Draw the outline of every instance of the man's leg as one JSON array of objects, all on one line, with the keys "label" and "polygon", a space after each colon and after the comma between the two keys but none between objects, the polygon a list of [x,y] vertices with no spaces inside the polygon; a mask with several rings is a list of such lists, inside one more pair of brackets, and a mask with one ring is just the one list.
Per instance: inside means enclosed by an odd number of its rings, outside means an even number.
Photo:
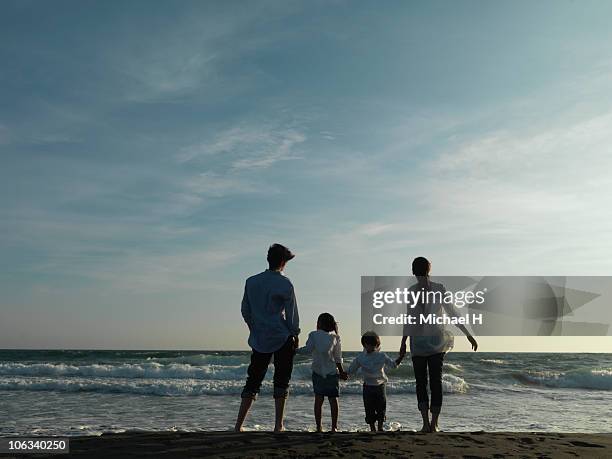
[{"label": "man's leg", "polygon": [[438,421],[441,409],[443,397],[442,382],[442,372],[444,353],[440,353],[428,357],[428,364],[431,394],[431,411],[432,415],[431,424],[431,432],[439,432]]},{"label": "man's leg", "polygon": [[253,402],[256,398],[267,370],[272,354],[268,353],[262,353],[252,350],[251,361],[247,371],[247,380],[241,395],[241,402],[234,430],[238,432],[242,431],[243,425],[250,408]]},{"label": "man's leg", "polygon": [[421,432],[430,432],[429,409],[429,399],[427,391],[427,358],[420,356],[412,356],[413,367],[416,381],[416,392],[418,404],[418,408],[422,416],[423,424]]},{"label": "man's leg", "polygon": [[280,432],[284,430],[284,409],[286,400],[288,396],[288,389],[293,367],[293,361],[295,353],[294,338],[290,336],[282,347],[274,353],[274,387],[275,409],[275,432]]}]

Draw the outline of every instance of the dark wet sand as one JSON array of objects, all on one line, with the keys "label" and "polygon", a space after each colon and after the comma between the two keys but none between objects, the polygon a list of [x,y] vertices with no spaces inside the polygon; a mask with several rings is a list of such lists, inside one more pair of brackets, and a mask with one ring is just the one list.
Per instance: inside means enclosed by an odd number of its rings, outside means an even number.
[{"label": "dark wet sand", "polygon": [[[530,433],[447,432],[435,434],[423,434],[411,432],[389,432],[372,434],[363,432],[327,433],[290,432],[279,434],[263,432],[250,432],[237,434],[230,432],[205,432],[193,433],[171,432],[139,432],[70,438],[70,453],[55,457],[91,458],[136,457],[190,458],[209,457],[233,458],[242,457],[449,457],[473,458],[506,457],[612,457],[612,434]],[[49,457],[45,455],[37,454],[32,456],[19,455],[13,457]]]}]

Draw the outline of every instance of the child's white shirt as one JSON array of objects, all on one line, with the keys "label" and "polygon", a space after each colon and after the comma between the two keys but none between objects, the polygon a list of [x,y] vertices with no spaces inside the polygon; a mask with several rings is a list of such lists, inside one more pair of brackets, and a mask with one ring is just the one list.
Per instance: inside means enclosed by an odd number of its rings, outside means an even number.
[{"label": "child's white shirt", "polygon": [[390,358],[383,352],[377,350],[369,353],[365,350],[353,360],[348,370],[348,374],[354,374],[361,368],[363,379],[365,385],[379,385],[387,382],[388,380],[385,370],[386,366],[393,369],[397,367],[396,362]]},{"label": "child's white shirt", "polygon": [[323,330],[317,330],[310,332],[305,345],[296,351],[301,354],[312,354],[312,371],[322,376],[325,376],[337,373],[337,363],[343,363],[340,337],[333,332],[327,332]]}]

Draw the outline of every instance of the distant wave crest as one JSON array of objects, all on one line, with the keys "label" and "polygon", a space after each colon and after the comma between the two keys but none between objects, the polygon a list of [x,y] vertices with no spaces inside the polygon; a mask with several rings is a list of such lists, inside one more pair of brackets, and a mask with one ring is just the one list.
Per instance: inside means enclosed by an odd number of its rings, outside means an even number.
[{"label": "distant wave crest", "polygon": [[573,388],[597,390],[612,390],[612,368],[604,369],[586,369],[567,372],[537,371],[515,374],[515,378],[523,384],[557,388]]}]

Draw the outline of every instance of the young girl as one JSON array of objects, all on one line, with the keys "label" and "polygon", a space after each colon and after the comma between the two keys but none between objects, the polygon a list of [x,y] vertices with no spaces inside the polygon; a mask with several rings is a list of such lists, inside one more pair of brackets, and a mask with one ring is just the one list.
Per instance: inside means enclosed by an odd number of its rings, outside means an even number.
[{"label": "young girl", "polygon": [[339,409],[338,399],[339,395],[339,378],[346,380],[347,376],[343,368],[341,345],[337,324],[333,316],[328,313],[323,313],[317,319],[317,330],[310,332],[305,346],[296,351],[302,354],[312,353],[312,379],[315,396],[314,411],[317,432],[322,432],[321,415],[324,398],[328,397],[330,405],[332,422],[331,431],[336,433]]},{"label": "young girl", "polygon": [[393,369],[400,365],[404,355],[400,355],[396,360],[393,360],[384,353],[380,351],[380,337],[374,332],[367,332],[361,337],[361,342],[363,346],[363,352],[354,359],[349,368],[348,374],[353,375],[360,367],[363,375],[363,399],[366,416],[365,421],[369,425],[372,432],[377,431],[383,431],[383,424],[386,418],[386,383],[388,379],[385,372],[385,367]]}]

